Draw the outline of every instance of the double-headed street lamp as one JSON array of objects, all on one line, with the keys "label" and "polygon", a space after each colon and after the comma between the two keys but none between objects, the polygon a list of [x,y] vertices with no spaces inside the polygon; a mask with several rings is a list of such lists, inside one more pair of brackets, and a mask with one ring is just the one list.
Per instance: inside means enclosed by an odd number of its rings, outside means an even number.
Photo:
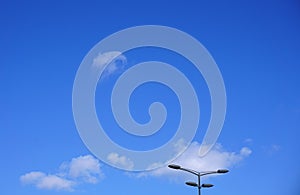
[{"label": "double-headed street lamp", "polygon": [[197,176],[198,178],[198,183],[188,181],[188,182],[185,183],[190,186],[197,187],[198,189],[198,194],[201,195],[201,188],[206,188],[213,187],[213,185],[211,184],[201,184],[200,181],[200,177],[205,175],[214,174],[218,174],[230,172],[226,169],[220,169],[216,171],[210,171],[200,172],[193,170],[181,167],[181,166],[173,164],[172,164],[167,166],[170,168],[185,171],[193,174]]}]

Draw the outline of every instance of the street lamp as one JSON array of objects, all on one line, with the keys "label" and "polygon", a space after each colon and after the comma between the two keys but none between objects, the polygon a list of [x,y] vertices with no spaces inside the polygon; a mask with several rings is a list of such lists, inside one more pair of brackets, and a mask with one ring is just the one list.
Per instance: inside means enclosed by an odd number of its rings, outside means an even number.
[{"label": "street lamp", "polygon": [[193,174],[197,176],[198,178],[198,183],[188,181],[188,182],[185,183],[190,186],[197,187],[198,189],[198,194],[201,195],[201,188],[209,188],[214,186],[211,184],[203,184],[201,185],[200,181],[200,177],[205,175],[214,174],[221,174],[229,172],[229,170],[225,169],[220,169],[216,171],[210,171],[200,172],[190,169],[184,168],[178,165],[174,164],[169,164],[168,167],[173,169],[185,171]]}]

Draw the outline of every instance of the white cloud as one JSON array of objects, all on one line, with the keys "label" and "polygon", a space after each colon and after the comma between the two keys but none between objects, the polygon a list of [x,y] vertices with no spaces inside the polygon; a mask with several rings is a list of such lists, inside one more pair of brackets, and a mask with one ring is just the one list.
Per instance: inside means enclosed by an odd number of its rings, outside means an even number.
[{"label": "white cloud", "polygon": [[128,170],[130,170],[134,167],[134,163],[128,158],[126,156],[122,156],[116,153],[110,153],[107,158],[110,162],[116,165],[118,165]]},{"label": "white cloud", "polygon": [[47,175],[41,172],[31,172],[29,173],[28,173],[24,175],[21,176],[20,179],[23,184],[27,184],[34,183],[38,182],[42,178],[46,176]]},{"label": "white cloud", "polygon": [[118,70],[123,70],[125,65],[126,65],[127,61],[126,57],[120,52],[116,51],[110,51],[112,52],[99,53],[93,60],[93,66],[98,68],[101,69],[105,68],[103,75],[105,77],[110,75],[114,73],[120,71]]},{"label": "white cloud", "polygon": [[87,155],[85,156],[81,156],[74,158],[69,162],[65,162],[61,165],[58,173],[52,174],[48,174],[41,172],[37,171],[28,173],[21,176],[20,179],[21,183],[28,185],[32,185],[40,189],[54,190],[58,190],[73,191],[74,187],[82,183],[97,183],[101,179],[103,175],[101,171],[99,161],[91,155]]},{"label": "white cloud", "polygon": [[50,189],[61,190],[65,190],[72,191],[72,187],[76,184],[74,182],[58,176],[54,175],[48,175],[44,177],[42,178],[44,179],[39,180],[38,184],[37,182],[37,187],[43,189]]},{"label": "white cloud", "polygon": [[76,158],[73,158],[70,163],[65,163],[60,167],[63,169],[67,169],[69,177],[74,179],[79,178],[83,180],[88,183],[97,183],[99,178],[101,178],[103,175],[100,169],[100,165],[98,160],[97,159],[90,155],[85,155],[87,156],[80,156]]},{"label": "white cloud", "polygon": [[[232,167],[240,162],[252,153],[250,149],[244,146],[238,153],[225,151],[221,144],[216,144],[214,148],[204,156],[200,158],[199,153],[200,144],[197,142],[193,142],[185,152],[178,158],[171,163],[176,164],[195,170],[202,171],[211,171],[219,169],[224,169],[222,168],[228,169]],[[187,172],[173,170],[167,167],[163,167],[152,171],[137,174],[138,177],[143,176],[168,176],[174,178],[182,177],[185,179],[190,179],[190,174],[185,173]]]},{"label": "white cloud", "polygon": [[37,188],[42,189],[46,189],[61,190],[72,191],[75,184],[73,181],[63,178],[60,177],[56,175],[52,175],[50,174],[46,175],[45,173],[41,172],[31,172],[21,176],[20,179],[23,184],[28,184],[35,185]]}]

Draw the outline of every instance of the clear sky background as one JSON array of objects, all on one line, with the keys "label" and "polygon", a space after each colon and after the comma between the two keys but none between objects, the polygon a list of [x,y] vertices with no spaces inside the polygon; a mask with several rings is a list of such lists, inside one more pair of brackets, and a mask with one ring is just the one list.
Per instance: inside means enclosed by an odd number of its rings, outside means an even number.
[{"label": "clear sky background", "polygon": [[[189,175],[164,168],[152,172],[136,173],[125,172],[111,167],[95,158],[88,150],[78,135],[73,118],[72,109],[72,88],[77,69],[85,55],[97,42],[115,32],[132,26],[153,24],[169,26],[184,31],[199,40],[209,51],[217,63],[224,79],[227,95],[227,113],[224,126],[215,148],[205,158],[199,158],[196,152],[202,139],[210,116],[209,95],[201,75],[194,75],[193,69],[185,65],[184,71],[198,87],[197,92],[200,98],[201,114],[200,126],[192,145],[176,162],[201,171],[218,168],[229,168],[231,173],[214,177],[210,177],[205,180],[216,185],[210,189],[203,189],[203,194],[251,195],[256,194],[278,194],[296,195],[300,193],[300,158],[299,154],[300,148],[300,91],[300,2],[295,0],[251,1],[154,1],[0,1],[0,90],[0,113],[1,183],[0,194],[6,195],[15,194],[29,195],[40,194],[65,194],[69,195],[94,194],[152,194],[163,195],[196,194],[196,189],[185,185],[185,180],[197,180]],[[123,71],[138,62],[151,59],[164,60],[170,63],[185,63],[165,51],[141,50],[126,54],[127,62],[121,70],[99,82],[96,97],[97,112],[100,120],[106,121],[109,136],[124,147],[140,150],[155,148],[168,140],[174,131],[165,131],[145,140],[129,137],[115,128],[110,110],[101,110],[99,105],[104,105],[104,109],[109,109],[105,101],[105,92]],[[170,129],[178,124],[178,104],[173,93],[159,85],[150,84],[137,89],[132,98],[132,112],[138,121],[147,122],[146,108],[150,101],[157,100],[164,102],[170,111],[167,119]],[[126,159],[116,158],[119,163],[127,163]]]}]

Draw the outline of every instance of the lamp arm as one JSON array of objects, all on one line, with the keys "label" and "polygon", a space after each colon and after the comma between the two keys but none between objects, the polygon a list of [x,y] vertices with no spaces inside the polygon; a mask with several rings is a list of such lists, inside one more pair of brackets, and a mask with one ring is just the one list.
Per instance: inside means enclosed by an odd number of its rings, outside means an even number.
[{"label": "lamp arm", "polygon": [[219,172],[215,171],[207,171],[209,172],[204,172],[200,173],[200,176],[208,175],[211,174],[215,174]]},{"label": "lamp arm", "polygon": [[183,168],[181,168],[179,169],[193,174],[199,176],[200,174],[201,173],[194,170]]}]

